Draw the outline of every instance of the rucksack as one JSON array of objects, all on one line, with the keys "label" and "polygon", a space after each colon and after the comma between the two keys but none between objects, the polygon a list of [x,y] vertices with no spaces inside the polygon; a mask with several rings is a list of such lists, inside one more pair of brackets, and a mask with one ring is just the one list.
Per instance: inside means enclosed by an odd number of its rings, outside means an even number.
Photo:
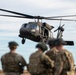
[{"label": "rucksack", "polygon": [[41,53],[33,53],[30,57],[30,59],[28,67],[28,71],[32,74],[44,74],[42,73],[46,72],[46,70],[43,64],[41,59],[42,55]]},{"label": "rucksack", "polygon": [[65,50],[64,49],[64,53],[66,57],[68,62],[69,70],[74,70],[74,60],[72,55],[69,51]]}]

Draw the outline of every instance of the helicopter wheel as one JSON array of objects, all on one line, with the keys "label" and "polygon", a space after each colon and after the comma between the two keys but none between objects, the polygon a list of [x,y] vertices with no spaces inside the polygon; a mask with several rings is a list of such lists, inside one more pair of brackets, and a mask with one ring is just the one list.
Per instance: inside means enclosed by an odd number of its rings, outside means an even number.
[{"label": "helicopter wheel", "polygon": [[23,37],[22,42],[23,45],[25,43],[25,39]]}]

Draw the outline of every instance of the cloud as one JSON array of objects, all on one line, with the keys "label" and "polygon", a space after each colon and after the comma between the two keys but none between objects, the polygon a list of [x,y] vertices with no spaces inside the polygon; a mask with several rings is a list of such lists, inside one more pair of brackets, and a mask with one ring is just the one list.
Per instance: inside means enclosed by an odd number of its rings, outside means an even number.
[{"label": "cloud", "polygon": [[54,16],[56,12],[59,11],[63,11],[65,12],[60,14],[68,13],[66,14],[70,13],[69,14],[73,11],[70,11],[73,9],[74,10],[73,13],[75,14],[76,11],[74,9],[76,8],[76,4],[73,0],[73,2],[65,0],[66,1],[56,0],[6,0],[8,1],[2,0],[0,4],[1,7],[4,8],[12,10],[21,12],[25,13],[34,14],[34,16],[37,12],[42,14],[42,13],[46,14],[44,13],[48,14],[48,11],[50,15],[52,12],[52,11],[56,11],[52,13],[54,13]]}]

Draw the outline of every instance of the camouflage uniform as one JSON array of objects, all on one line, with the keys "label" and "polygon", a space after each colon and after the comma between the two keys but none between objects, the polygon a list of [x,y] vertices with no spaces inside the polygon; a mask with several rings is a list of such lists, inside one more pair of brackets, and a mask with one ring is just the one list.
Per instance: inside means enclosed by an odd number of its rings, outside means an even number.
[{"label": "camouflage uniform", "polygon": [[[59,51],[55,48],[54,43],[55,39],[56,40],[55,38],[51,38],[50,40],[49,38],[48,44],[50,48],[50,50],[46,52],[46,55],[50,57],[49,58],[53,60],[54,61],[55,61],[56,55],[58,52]],[[50,69],[49,74],[52,75],[53,75],[54,71],[54,67],[53,69]]]},{"label": "camouflage uniform", "polygon": [[16,53],[14,53],[8,52],[10,53],[5,53],[7,54],[3,55],[1,59],[3,71],[4,71],[5,75],[20,75],[21,73],[22,68],[21,70],[21,68],[27,65],[26,64],[26,63],[23,57],[20,55]]},{"label": "camouflage uniform", "polygon": [[[54,61],[55,61],[57,53],[58,53],[58,51],[54,46],[52,49],[46,52],[46,55],[49,56],[50,59]],[[54,67],[53,69],[49,69],[51,70],[49,71],[50,75],[53,75],[54,71]]]},{"label": "camouflage uniform", "polygon": [[[48,69],[53,68],[54,67],[54,62],[52,60],[50,60],[50,58],[44,54],[39,51],[38,51],[32,54],[30,57],[30,59],[29,59],[31,63],[33,61],[34,63],[31,64],[31,65],[36,66],[36,68],[30,67],[30,63],[29,63],[29,67],[31,69],[31,72],[33,70],[34,71],[36,70],[37,67],[38,71],[36,72],[36,75],[48,75]],[[35,74],[32,74],[32,75],[35,75]],[[37,65],[35,65],[36,63]],[[39,72],[38,74],[37,72]],[[37,62],[38,62],[38,65]],[[33,65],[34,64],[34,65]]]},{"label": "camouflage uniform", "polygon": [[[65,50],[61,51],[57,54],[57,55],[55,63],[55,71],[54,75],[74,75],[74,60],[71,53],[69,51]],[[69,61],[66,55],[65,54],[67,52],[70,56],[71,58]],[[69,63],[71,59],[71,66],[70,67]]]},{"label": "camouflage uniform", "polygon": [[48,56],[43,53],[46,49],[47,51],[47,46],[42,43],[43,44],[38,44],[36,47],[41,49],[35,52],[36,53],[31,54],[29,61],[28,70],[32,75],[48,75],[48,71],[49,69],[54,67],[54,61],[51,60]]},{"label": "camouflage uniform", "polygon": [[54,46],[52,49],[46,52],[46,55],[50,57],[50,59],[54,60],[55,61],[56,56],[58,52],[58,51]]}]

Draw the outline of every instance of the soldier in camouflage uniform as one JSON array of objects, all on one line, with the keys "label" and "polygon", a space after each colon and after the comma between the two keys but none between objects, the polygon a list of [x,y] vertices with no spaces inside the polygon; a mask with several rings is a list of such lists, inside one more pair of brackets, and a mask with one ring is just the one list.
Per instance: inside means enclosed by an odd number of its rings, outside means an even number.
[{"label": "soldier in camouflage uniform", "polygon": [[54,75],[74,75],[74,60],[72,55],[68,50],[64,49],[63,45],[66,45],[66,42],[62,39],[59,39],[55,40],[54,44],[56,47],[58,51],[59,49],[59,51],[56,57],[55,64],[55,71]]},{"label": "soldier in camouflage uniform", "polygon": [[56,56],[56,55],[58,52],[58,51],[55,46],[54,43],[54,41],[57,39],[50,39],[50,41],[48,43],[50,50],[46,52],[46,56],[47,55],[51,58],[49,59],[55,60]]},{"label": "soldier in camouflage uniform", "polygon": [[[57,53],[58,53],[58,51],[55,46],[54,43],[54,42],[56,39],[54,37],[52,40],[51,38],[48,42],[48,43],[50,50],[46,52],[46,55],[50,57],[49,58],[53,60],[54,61],[55,61]],[[54,73],[54,68],[50,69],[49,73],[51,74],[49,75],[53,75]]]},{"label": "soldier in camouflage uniform", "polygon": [[31,54],[30,58],[29,59],[28,71],[32,74],[30,75],[48,75],[48,71],[49,69],[54,67],[54,62],[46,55],[44,53],[47,49],[47,48],[46,44],[42,43],[40,43],[36,45],[36,49],[37,47],[38,49],[35,53]]},{"label": "soldier in camouflage uniform", "polygon": [[9,45],[8,46],[10,50],[10,52],[5,54],[1,57],[2,67],[3,71],[5,74],[6,75],[19,75],[23,72],[24,68],[25,65],[26,67],[26,62],[23,57],[15,52],[17,48],[18,44],[14,41],[9,42]]}]

